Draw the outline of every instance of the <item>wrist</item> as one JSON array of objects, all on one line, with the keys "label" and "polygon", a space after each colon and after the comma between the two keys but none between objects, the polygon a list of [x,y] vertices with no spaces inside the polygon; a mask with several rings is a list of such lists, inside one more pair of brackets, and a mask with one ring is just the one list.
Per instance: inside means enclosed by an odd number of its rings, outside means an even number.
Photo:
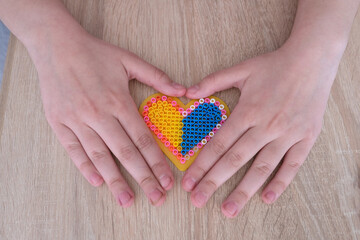
[{"label": "wrist", "polygon": [[321,81],[322,86],[323,86],[330,91],[331,86],[335,78],[340,61],[347,44],[347,39],[327,39],[325,40],[307,35],[294,35],[296,34],[290,36],[288,40],[276,51],[281,55],[288,70],[296,72],[304,77],[308,81]]},{"label": "wrist", "polygon": [[307,33],[303,33],[293,32],[288,39],[279,50],[295,56],[306,61],[310,64],[321,63],[325,64],[329,67],[335,67],[337,68],[345,49],[347,45],[347,37],[341,37],[337,36],[330,38],[315,35],[311,35]]},{"label": "wrist", "polygon": [[89,36],[89,35],[81,26],[70,14],[62,4],[59,6],[46,6],[43,8],[38,8],[32,12],[32,16],[31,23],[25,24],[21,27],[24,27],[18,31],[16,36],[23,42],[36,66],[38,62],[44,61],[52,55],[52,53],[55,49],[64,51],[77,44],[83,41],[83,39]]},{"label": "wrist", "polygon": [[301,0],[299,3],[294,24],[290,36],[284,45],[284,48],[288,48],[297,49],[299,55],[306,55],[331,59],[335,62],[340,61],[347,44],[353,17],[348,8],[340,1],[334,1],[331,3],[326,3],[321,1]]},{"label": "wrist", "polygon": [[347,45],[348,39],[348,34],[324,33],[315,31],[311,31],[311,29],[303,29],[293,29],[292,33],[284,45],[286,47],[297,48],[301,51],[309,52],[314,51],[317,53],[327,55],[327,57],[336,58],[341,58],[342,55]]}]

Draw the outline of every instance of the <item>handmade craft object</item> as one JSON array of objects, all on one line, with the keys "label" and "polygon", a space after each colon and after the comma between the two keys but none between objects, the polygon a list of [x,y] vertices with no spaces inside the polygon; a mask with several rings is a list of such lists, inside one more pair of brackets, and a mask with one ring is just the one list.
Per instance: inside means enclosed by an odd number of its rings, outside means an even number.
[{"label": "handmade craft object", "polygon": [[161,149],[180,171],[185,171],[191,165],[204,146],[209,142],[229,116],[230,112],[226,104],[219,98],[212,96],[204,99],[192,100],[185,106],[178,98],[166,96],[162,94],[157,93],[144,100],[139,109],[139,111]]}]

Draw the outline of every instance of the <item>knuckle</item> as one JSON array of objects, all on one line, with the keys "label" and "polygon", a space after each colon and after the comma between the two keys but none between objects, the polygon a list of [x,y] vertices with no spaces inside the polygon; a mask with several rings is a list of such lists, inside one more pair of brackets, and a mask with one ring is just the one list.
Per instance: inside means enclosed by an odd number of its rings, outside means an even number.
[{"label": "knuckle", "polygon": [[217,138],[214,138],[213,140],[209,142],[210,148],[215,154],[219,156],[220,155],[221,155],[225,152],[226,148],[222,141]]},{"label": "knuckle", "polygon": [[192,168],[192,172],[195,173],[200,176],[204,176],[206,174],[206,170],[202,167],[198,165],[193,165]]},{"label": "knuckle", "polygon": [[88,120],[96,122],[101,125],[104,125],[109,123],[109,119],[108,115],[103,113],[97,112],[89,112],[86,114],[84,114],[85,118],[89,119]]},{"label": "knuckle", "polygon": [[166,74],[161,70],[157,68],[155,68],[155,80],[158,82],[165,82],[169,81],[169,80]]},{"label": "knuckle", "polygon": [[130,110],[131,112],[130,105],[129,103],[128,105],[128,100],[120,100],[122,101],[117,101],[115,105],[116,105],[118,118],[125,113],[129,112]]},{"label": "knuckle", "polygon": [[81,172],[86,171],[84,170],[88,168],[91,167],[92,163],[88,161],[87,161],[80,163],[80,165],[78,167],[80,171]]},{"label": "knuckle", "polygon": [[233,168],[238,168],[242,165],[244,161],[244,157],[238,152],[234,151],[230,151],[227,155],[226,157],[231,166],[235,167]]},{"label": "knuckle", "polygon": [[97,102],[93,100],[89,99],[83,99],[81,104],[83,107],[84,108],[80,108],[81,114],[82,115],[93,118],[96,117],[96,118],[103,115],[101,114],[102,108],[98,106]]},{"label": "knuckle", "polygon": [[151,165],[151,169],[153,172],[154,173],[159,173],[161,172],[161,168],[162,170],[165,166],[163,162],[159,161],[159,162],[154,163],[156,164]]},{"label": "knuckle", "polygon": [[288,161],[286,164],[288,167],[294,171],[296,171],[300,168],[301,164],[300,162],[296,161]]},{"label": "knuckle", "polygon": [[211,74],[207,76],[202,80],[206,82],[208,83],[206,84],[212,84],[216,83],[217,79],[216,74]]},{"label": "knuckle", "polygon": [[143,189],[147,187],[146,186],[153,184],[155,181],[154,177],[150,175],[151,176],[148,176],[142,179],[139,184]]},{"label": "knuckle", "polygon": [[127,146],[123,146],[119,148],[119,155],[120,159],[125,160],[131,160],[135,154],[135,150],[133,146],[129,145],[125,145]]},{"label": "knuckle", "polygon": [[275,186],[281,190],[282,193],[285,189],[286,189],[287,185],[284,181],[280,180],[275,180],[274,183]]},{"label": "knuckle", "polygon": [[122,91],[123,90],[119,91],[118,89],[109,89],[108,92],[103,101],[105,102],[103,103],[107,105],[105,106],[113,106],[117,107],[118,106],[124,102],[126,102],[126,92]]},{"label": "knuckle", "polygon": [[78,142],[72,142],[70,143],[66,143],[64,146],[65,149],[71,157],[77,154],[78,154],[79,150],[81,150],[82,147],[80,143]]},{"label": "knuckle", "polygon": [[215,191],[218,187],[216,183],[212,180],[209,180],[209,179],[204,182],[204,183],[206,187],[207,188],[212,189],[210,190]]},{"label": "knuckle", "polygon": [[309,139],[309,142],[315,142],[315,141],[320,134],[321,130],[321,126],[315,126],[317,127],[313,127],[306,130],[306,138]]},{"label": "knuckle", "polygon": [[135,144],[138,149],[143,150],[151,146],[152,144],[153,146],[154,141],[152,137],[149,134],[145,133],[146,134],[142,134],[136,141]]},{"label": "knuckle", "polygon": [[111,188],[118,184],[121,185],[125,184],[124,183],[123,179],[120,177],[116,177],[118,178],[112,179],[110,180],[108,184],[109,188]]},{"label": "knuckle", "polygon": [[261,176],[266,176],[270,175],[270,174],[272,171],[272,165],[270,163],[262,161],[263,162],[255,163],[254,164],[254,170]]},{"label": "knuckle", "polygon": [[108,156],[108,152],[105,150],[94,150],[90,152],[90,159],[94,162],[101,162],[105,160]]},{"label": "knuckle", "polygon": [[250,197],[248,193],[243,190],[235,190],[234,193],[236,199],[240,202],[246,202],[248,201]]},{"label": "knuckle", "polygon": [[289,127],[291,120],[288,115],[284,112],[278,112],[268,123],[266,129],[267,132],[272,133],[276,133],[284,131]]},{"label": "knuckle", "polygon": [[[254,124],[256,117],[255,118],[256,114],[254,111],[255,108],[250,108],[252,109],[248,109],[245,111],[240,113],[239,116],[239,124],[244,127],[246,128],[250,128]],[[234,126],[234,128],[236,127],[238,126]]]}]

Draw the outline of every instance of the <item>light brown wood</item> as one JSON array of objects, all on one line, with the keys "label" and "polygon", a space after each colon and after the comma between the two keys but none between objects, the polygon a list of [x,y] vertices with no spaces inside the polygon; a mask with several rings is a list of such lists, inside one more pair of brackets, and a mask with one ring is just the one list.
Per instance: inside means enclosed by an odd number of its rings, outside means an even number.
[{"label": "light brown wood", "polygon": [[[358,93],[360,88],[360,14],[355,20],[348,46],[340,65],[338,75],[333,87],[324,120],[323,131],[305,163],[291,185],[274,205],[268,206],[262,203],[259,194],[253,197],[238,217],[232,220],[227,219],[221,214],[220,204],[244,175],[247,165],[218,190],[203,209],[196,209],[191,205],[188,194],[180,188],[182,174],[170,163],[176,178],[175,188],[169,192],[165,205],[159,208],[152,207],[133,179],[121,168],[137,196],[133,207],[124,210],[116,204],[106,186],[97,189],[90,186],[77,170],[49,127],[43,113],[36,71],[24,47],[15,37],[11,37],[0,101],[0,239],[221,239],[359,239],[360,233],[360,97]],[[89,32],[113,44],[128,49],[168,73],[171,78],[188,86],[214,71],[230,66],[243,60],[278,48],[287,38],[291,29],[296,9],[296,1],[281,0],[273,1],[262,0],[252,1],[230,0],[226,1],[154,0],[104,0],[72,1],[68,0],[67,5],[71,12]],[[137,105],[147,96],[155,91],[135,81],[130,87]],[[235,105],[239,94],[236,90],[228,90],[218,94],[232,109]]]}]

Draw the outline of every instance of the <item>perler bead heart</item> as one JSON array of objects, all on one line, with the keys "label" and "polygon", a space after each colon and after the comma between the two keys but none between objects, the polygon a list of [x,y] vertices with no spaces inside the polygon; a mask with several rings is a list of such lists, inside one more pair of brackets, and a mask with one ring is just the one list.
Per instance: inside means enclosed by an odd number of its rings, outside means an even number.
[{"label": "perler bead heart", "polygon": [[186,106],[177,98],[167,96],[157,93],[144,100],[139,109],[139,111],[161,149],[180,171],[185,171],[191,165],[205,144],[210,141],[230,114],[230,112],[226,104],[218,98],[213,96],[204,99],[194,100],[190,101]]}]

